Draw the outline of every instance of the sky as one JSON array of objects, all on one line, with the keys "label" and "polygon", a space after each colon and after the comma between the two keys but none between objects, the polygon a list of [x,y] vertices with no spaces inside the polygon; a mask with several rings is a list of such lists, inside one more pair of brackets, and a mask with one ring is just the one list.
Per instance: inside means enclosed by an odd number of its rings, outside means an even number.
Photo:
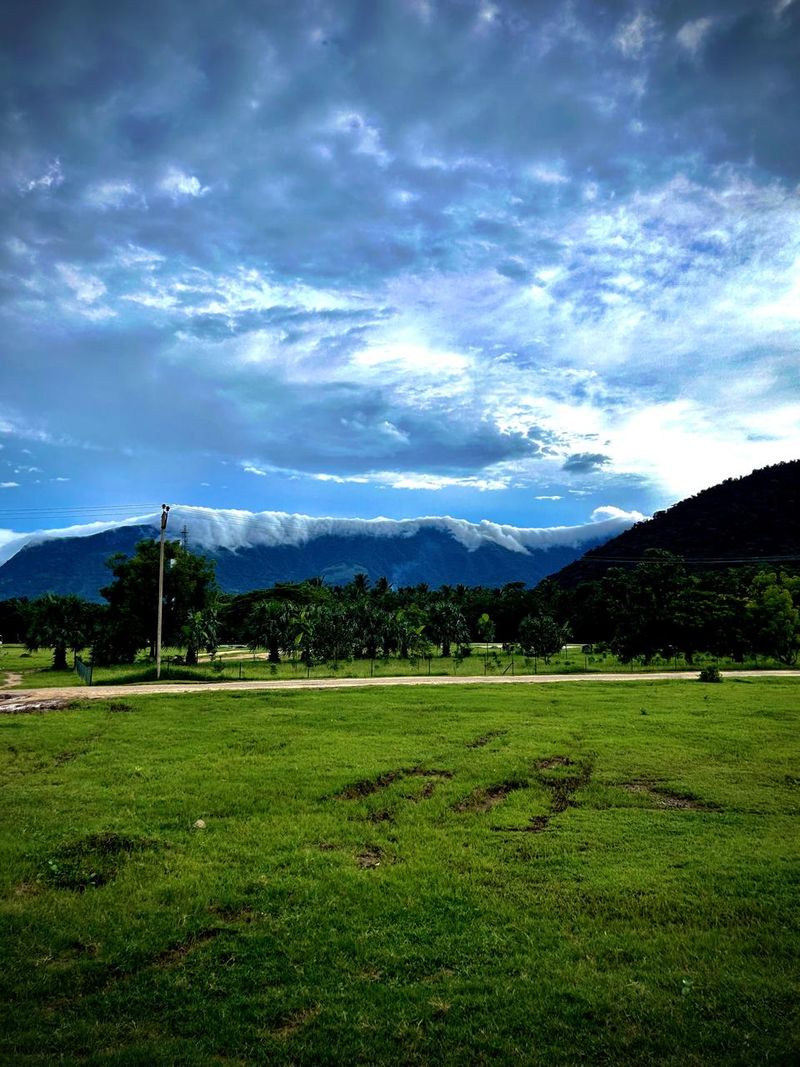
[{"label": "sky", "polygon": [[142,513],[158,502],[332,516],[448,515],[532,528],[585,523],[603,507],[650,513],[712,484],[800,453],[800,0],[525,0],[266,0],[31,4],[10,0],[0,50],[0,529],[22,531]]}]

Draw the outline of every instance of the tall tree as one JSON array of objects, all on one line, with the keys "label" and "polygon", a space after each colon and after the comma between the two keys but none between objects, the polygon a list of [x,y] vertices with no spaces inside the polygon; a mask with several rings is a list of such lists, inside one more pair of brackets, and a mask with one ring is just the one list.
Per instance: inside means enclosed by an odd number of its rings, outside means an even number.
[{"label": "tall tree", "polygon": [[756,576],[752,584],[747,609],[750,622],[751,640],[756,651],[772,656],[789,665],[796,663],[800,643],[800,577],[791,577],[783,573],[765,572]]},{"label": "tall tree", "polygon": [[548,664],[551,656],[559,652],[568,639],[568,633],[565,627],[557,623],[551,615],[540,614],[526,616],[520,623],[518,634],[518,640],[523,652],[526,656],[541,657]]},{"label": "tall tree", "polygon": [[[145,540],[138,543],[132,558],[118,553],[107,561],[115,580],[100,592],[108,600],[110,624],[129,634],[129,643],[138,648],[149,646],[151,655],[155,654],[159,556],[158,541]],[[177,540],[165,542],[164,600],[162,638],[164,645],[182,645],[182,628],[191,613],[201,611],[209,605],[216,591],[213,561],[188,551]]]}]

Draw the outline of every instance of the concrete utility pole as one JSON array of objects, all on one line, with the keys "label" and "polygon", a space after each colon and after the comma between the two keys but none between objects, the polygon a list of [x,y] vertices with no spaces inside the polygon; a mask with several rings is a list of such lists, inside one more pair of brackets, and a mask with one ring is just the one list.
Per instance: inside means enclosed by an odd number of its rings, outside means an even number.
[{"label": "concrete utility pole", "polygon": [[161,650],[162,628],[163,602],[164,560],[164,548],[165,534],[170,506],[162,503],[160,539],[158,596],[157,627],[156,650],[156,677],[160,680],[161,670]]}]

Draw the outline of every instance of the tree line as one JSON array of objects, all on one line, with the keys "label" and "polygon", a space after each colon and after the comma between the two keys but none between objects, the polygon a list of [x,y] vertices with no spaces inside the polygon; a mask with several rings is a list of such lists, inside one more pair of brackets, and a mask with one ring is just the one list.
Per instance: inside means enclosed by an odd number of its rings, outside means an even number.
[{"label": "tree line", "polygon": [[[165,541],[165,590],[163,610],[163,645],[183,650],[186,664],[196,663],[200,652],[215,653],[221,644],[243,644],[266,653],[272,663],[288,655],[310,665],[361,658],[469,655],[474,642],[497,642],[546,661],[569,640],[610,650],[623,662],[681,655],[689,662],[700,652],[741,660],[754,653],[795,664],[800,644],[800,576],[784,571],[740,567],[706,574],[689,573],[681,558],[659,549],[647,550],[636,567],[611,569],[601,578],[566,590],[549,578],[532,589],[519,582],[495,589],[458,585],[431,589],[425,584],[394,589],[384,577],[373,583],[361,573],[344,586],[327,586],[319,577],[241,594],[224,594],[216,586],[213,561],[189,551],[180,541]],[[90,648],[95,665],[130,663],[143,648],[154,656],[159,542],[141,541],[132,556],[114,555],[107,562],[113,580],[101,591],[105,604],[93,604],[75,596],[47,595],[34,600],[14,599],[0,602],[0,634],[7,640],[53,649],[55,669],[67,669],[67,651]]]}]

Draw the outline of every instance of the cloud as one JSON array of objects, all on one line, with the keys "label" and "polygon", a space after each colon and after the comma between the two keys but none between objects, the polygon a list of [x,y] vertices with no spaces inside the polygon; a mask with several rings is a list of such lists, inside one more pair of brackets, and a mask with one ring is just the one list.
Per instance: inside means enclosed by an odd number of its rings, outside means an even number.
[{"label": "cloud", "polygon": [[[171,529],[187,526],[193,544],[203,548],[232,550],[260,545],[271,546],[301,546],[319,537],[336,536],[355,536],[381,539],[410,537],[425,529],[443,530],[471,552],[490,544],[520,554],[556,546],[576,546],[613,536],[645,517],[641,514],[607,506],[595,509],[590,522],[575,526],[524,528],[484,520],[477,524],[448,516],[429,516],[403,520],[319,517],[268,511],[254,513],[242,510],[222,510],[174,504],[169,512]],[[0,539],[0,566],[23,547],[55,539],[90,536],[102,531],[130,525],[151,525],[154,530],[160,527],[160,511],[112,522],[97,522],[58,529],[42,530],[24,535],[4,530]]]},{"label": "cloud", "polygon": [[675,36],[677,40],[690,54],[696,54],[700,49],[714,23],[713,19],[709,17],[703,17],[683,24]]},{"label": "cloud", "polygon": [[[800,114],[794,106],[800,78],[793,50],[798,4],[661,5],[621,3],[383,4],[367,17],[352,1],[301,0],[295,5],[240,6],[224,20],[212,4],[192,9],[192,33],[174,4],[148,15],[119,4],[103,11],[88,39],[73,19],[46,31],[32,8],[17,4],[0,49],[14,93],[0,193],[8,237],[0,246],[4,335],[3,416],[45,432],[54,452],[45,469],[62,469],[57,449],[90,446],[98,484],[115,484],[124,457],[148,451],[149,470],[185,470],[219,488],[208,464],[230,462],[247,503],[282,492],[274,506],[339,509],[434,493],[438,509],[491,498],[497,516],[531,505],[542,486],[568,506],[574,473],[596,504],[607,488],[664,495],[732,468],[797,455],[799,431],[788,414],[771,430],[771,412],[788,410],[798,394],[797,339],[800,248]],[[85,397],[113,378],[100,420]],[[650,417],[657,433],[635,446]]]},{"label": "cloud", "polygon": [[174,200],[185,198],[197,198],[205,195],[210,191],[209,187],[204,186],[196,176],[189,175],[177,168],[171,168],[159,183],[159,188]]},{"label": "cloud", "polygon": [[627,58],[638,59],[657,36],[657,22],[643,10],[639,10],[631,17],[621,23],[615,36],[614,41],[621,53]]},{"label": "cloud", "polygon": [[0,489],[18,488],[20,483],[13,481],[2,481],[0,484]]},{"label": "cloud", "polygon": [[569,456],[562,465],[563,470],[573,474],[578,473],[583,474],[592,472],[608,465],[610,461],[610,457],[604,454],[583,452],[585,453],[575,453]]},{"label": "cloud", "polygon": [[96,276],[82,274],[80,270],[73,265],[61,263],[56,265],[56,269],[64,282],[81,303],[93,303],[105,294],[107,290],[105,284]]},{"label": "cloud", "polygon": [[86,191],[86,200],[93,207],[102,211],[118,209],[131,204],[136,204],[143,207],[146,203],[141,194],[133,183],[127,180],[117,180],[115,181],[104,181],[91,185]]},{"label": "cloud", "polygon": [[55,158],[47,167],[43,173],[22,183],[21,187],[21,191],[27,193],[39,190],[49,190],[53,188],[57,188],[63,184],[64,180],[64,175],[59,158]]}]

